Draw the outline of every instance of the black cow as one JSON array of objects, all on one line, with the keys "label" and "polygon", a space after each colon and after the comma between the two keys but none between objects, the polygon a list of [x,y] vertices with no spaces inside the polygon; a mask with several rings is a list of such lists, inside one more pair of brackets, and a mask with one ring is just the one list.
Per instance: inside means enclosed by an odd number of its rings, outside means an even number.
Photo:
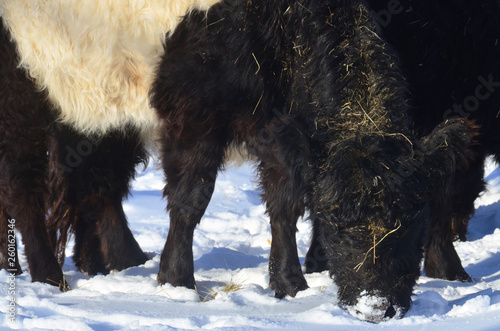
[{"label": "black cow", "polygon": [[455,239],[465,240],[468,222],[474,211],[474,201],[485,188],[484,178],[484,164],[486,156],[493,155],[496,161],[500,160],[500,11],[500,1],[448,0],[426,1],[402,0],[369,0],[373,14],[378,22],[380,35],[395,48],[410,86],[413,128],[418,136],[428,135],[441,121],[457,116],[470,119],[479,127],[476,143],[471,147],[473,157],[469,158],[470,166],[457,172],[452,180],[451,189],[431,200],[431,213],[432,223],[427,242],[424,269],[427,276],[452,280],[473,281],[462,266],[453,244]]},{"label": "black cow", "polygon": [[[272,241],[269,264],[270,284],[279,298],[308,288],[298,259],[295,237],[297,219],[307,210],[315,226],[315,238],[326,265],[339,288],[339,302],[354,314],[374,323],[388,317],[404,315],[410,305],[412,289],[420,273],[420,263],[434,199],[451,188],[455,172],[466,166],[466,150],[472,135],[470,125],[462,120],[446,120],[424,136],[416,137],[412,130],[408,90],[396,53],[378,34],[376,20],[363,1],[325,0],[305,0],[247,1],[237,0],[214,5],[208,12],[195,11],[186,16],[166,44],[165,53],[152,88],[152,104],[157,109],[162,125],[162,159],[167,182],[163,193],[167,196],[171,223],[160,265],[158,282],[194,288],[192,244],[194,230],[204,213],[214,188],[217,171],[222,167],[230,144],[243,144],[258,162],[263,198],[271,221]],[[362,315],[356,305],[371,304],[372,313]]]}]

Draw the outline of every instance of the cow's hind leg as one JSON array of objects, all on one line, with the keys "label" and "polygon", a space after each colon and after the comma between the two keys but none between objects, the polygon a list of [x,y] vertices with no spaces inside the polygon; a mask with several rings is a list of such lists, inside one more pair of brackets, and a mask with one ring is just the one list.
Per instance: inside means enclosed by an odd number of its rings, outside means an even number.
[{"label": "cow's hind leg", "polygon": [[160,284],[169,283],[175,286],[183,286],[194,289],[195,284],[192,246],[194,229],[201,219],[211,198],[215,185],[217,173],[222,164],[226,145],[225,141],[212,137],[208,137],[202,141],[187,143],[165,143],[163,147],[163,162],[167,183],[164,190],[164,194],[168,200],[167,208],[170,213],[170,226],[167,239],[161,257],[160,268],[157,279]]},{"label": "cow's hind leg", "polygon": [[[56,136],[54,151],[57,156],[51,163],[51,172],[56,172],[51,177],[63,177],[58,187],[53,187],[52,198],[53,207],[51,222],[64,238],[69,227],[67,221],[73,229],[75,242],[73,259],[77,267],[85,274],[94,275],[98,273],[106,274],[113,270],[121,270],[144,263],[148,259],[140,248],[127,225],[127,220],[121,203],[129,191],[129,183],[134,176],[136,165],[145,161],[146,155],[138,133],[130,128],[110,133],[103,137],[90,137],[84,136],[67,127],[60,127]],[[59,244],[59,251],[65,247],[65,241]]]}]

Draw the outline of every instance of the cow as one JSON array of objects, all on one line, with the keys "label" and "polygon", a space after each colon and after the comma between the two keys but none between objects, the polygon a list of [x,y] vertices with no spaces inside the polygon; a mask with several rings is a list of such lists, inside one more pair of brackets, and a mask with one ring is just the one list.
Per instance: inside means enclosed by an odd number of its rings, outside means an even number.
[{"label": "cow", "polygon": [[[496,161],[500,160],[500,122],[499,118],[500,104],[500,25],[500,2],[495,0],[477,1],[454,1],[369,0],[372,14],[378,23],[378,33],[397,51],[404,74],[409,83],[412,127],[418,138],[427,135],[443,120],[457,116],[473,121],[478,128],[474,144],[470,148],[469,166],[456,172],[449,190],[431,200],[431,228],[425,246],[424,272],[430,277],[468,282],[473,280],[464,269],[453,245],[454,240],[466,240],[467,225],[474,212],[474,200],[485,190],[484,167],[486,157],[492,155]],[[313,256],[323,256],[323,251],[314,234],[306,263],[307,272],[326,270],[326,265]]]},{"label": "cow", "polygon": [[187,15],[166,42],[165,51],[151,89],[151,102],[160,120],[159,136],[162,162],[167,182],[164,191],[170,216],[170,229],[161,257],[158,282],[195,288],[192,246],[195,227],[200,221],[210,200],[218,171],[223,167],[230,145],[244,146],[253,159],[257,160],[262,196],[271,225],[272,241],[269,260],[270,285],[276,297],[293,296],[308,287],[298,257],[295,236],[297,219],[307,212],[314,225],[316,242],[322,254],[322,261],[337,285],[339,303],[355,316],[373,322],[404,315],[410,306],[412,290],[420,273],[420,265],[429,228],[434,201],[452,187],[455,173],[467,167],[468,147],[474,136],[473,122],[449,116],[424,135],[413,133],[409,88],[396,52],[379,34],[376,18],[364,1],[349,0],[264,1],[225,0],[207,10],[194,10]]}]

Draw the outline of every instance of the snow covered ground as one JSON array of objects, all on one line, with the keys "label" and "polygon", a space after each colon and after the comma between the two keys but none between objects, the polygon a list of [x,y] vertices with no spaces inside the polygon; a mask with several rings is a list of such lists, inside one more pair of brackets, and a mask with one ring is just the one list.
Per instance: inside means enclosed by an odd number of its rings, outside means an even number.
[{"label": "snow covered ground", "polygon": [[[337,305],[337,288],[326,273],[306,276],[310,288],[298,294],[296,298],[275,299],[268,285],[267,262],[271,238],[269,224],[260,201],[250,165],[229,169],[218,177],[216,191],[206,214],[195,234],[194,243],[195,270],[198,292],[182,288],[174,288],[168,285],[160,286],[155,282],[160,256],[168,230],[168,217],[164,210],[166,202],[161,198],[162,174],[151,167],[139,176],[133,187],[133,196],[124,204],[131,228],[141,247],[152,258],[146,264],[104,276],[87,277],[76,270],[71,260],[72,246],[68,247],[64,272],[73,290],[61,294],[57,288],[39,283],[31,283],[29,274],[25,273],[15,279],[15,295],[17,302],[17,314],[15,323],[8,320],[9,274],[5,271],[0,271],[0,329],[97,330],[243,329],[252,330],[288,329],[329,330],[424,330],[431,329],[454,330],[500,330],[500,170],[490,163],[487,168],[489,191],[477,201],[477,213],[470,223],[468,242],[457,243],[456,247],[465,268],[474,279],[474,283],[453,282],[421,277],[414,291],[413,306],[403,319],[387,321],[377,325],[357,320]],[[310,227],[308,221],[300,221],[297,237],[299,255],[303,261],[308,247]],[[236,285],[238,290],[226,293],[223,286]],[[26,270],[26,260],[21,260],[22,267]]]}]

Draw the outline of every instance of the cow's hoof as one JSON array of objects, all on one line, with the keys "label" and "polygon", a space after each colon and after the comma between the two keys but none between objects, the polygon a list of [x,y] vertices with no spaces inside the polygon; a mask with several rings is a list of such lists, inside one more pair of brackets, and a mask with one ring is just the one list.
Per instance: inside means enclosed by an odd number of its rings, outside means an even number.
[{"label": "cow's hoof", "polygon": [[165,272],[161,272],[161,270],[158,274],[157,278],[157,282],[162,285],[167,283],[170,284],[175,287],[185,287],[191,289],[195,289],[196,287],[194,276],[186,277],[180,277],[169,274],[171,273]]},{"label": "cow's hoof", "polygon": [[284,279],[285,278],[279,279],[274,278],[270,282],[270,288],[275,291],[275,297],[280,299],[286,296],[295,297],[298,292],[307,289],[308,285],[305,279],[302,274]]}]

